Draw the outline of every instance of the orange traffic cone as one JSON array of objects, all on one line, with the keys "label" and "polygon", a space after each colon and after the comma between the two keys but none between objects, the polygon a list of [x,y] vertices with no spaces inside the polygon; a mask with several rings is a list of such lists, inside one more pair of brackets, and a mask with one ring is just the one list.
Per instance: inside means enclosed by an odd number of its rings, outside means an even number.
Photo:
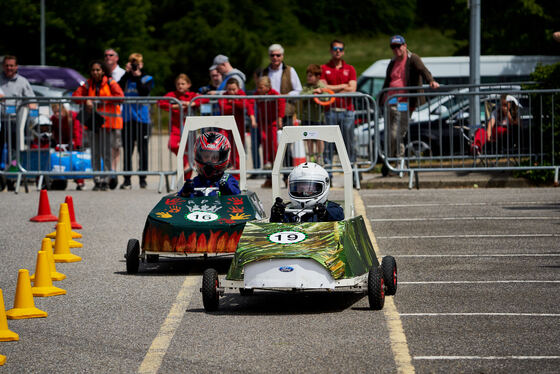
[{"label": "orange traffic cone", "polygon": [[[55,261],[54,261],[52,244],[51,240],[45,237],[42,241],[42,246],[41,250],[47,252],[47,258],[49,263],[51,280],[56,281],[60,281],[66,278],[66,275],[61,273],[56,270]],[[35,274],[29,277],[32,282],[35,278]]]},{"label": "orange traffic cone", "polygon": [[72,196],[68,195],[65,198],[65,202],[68,206],[70,217],[71,228],[74,229],[82,229],[82,225],[78,224],[76,221],[74,207]]},{"label": "orange traffic cone", "polygon": [[47,317],[47,312],[41,310],[35,307],[31,287],[28,269],[20,269],[18,273],[18,278],[16,292],[15,294],[14,307],[6,312],[7,319],[19,319],[34,318]]},{"label": "orange traffic cone", "polygon": [[[58,223],[62,223],[65,224],[68,229],[70,233],[70,237],[73,238],[81,238],[82,234],[72,231],[68,205],[65,203],[61,203],[60,206],[59,212]],[[56,231],[53,232],[48,234],[45,236],[48,238],[54,239],[56,236]],[[56,230],[56,226],[55,224],[55,228]]]},{"label": "orange traffic cone", "polygon": [[6,356],[0,354],[0,366],[4,365],[6,361]]},{"label": "orange traffic cone", "polygon": [[55,222],[59,219],[56,216],[52,215],[48,197],[47,190],[43,188],[40,192],[40,196],[38,212],[37,216],[32,217],[29,221],[38,222]]},{"label": "orange traffic cone", "polygon": [[52,281],[50,275],[50,270],[47,258],[47,254],[43,251],[38,251],[34,285],[31,289],[33,296],[38,296],[43,297],[61,295],[66,294],[66,290],[53,286]]},{"label": "orange traffic cone", "polygon": [[8,327],[6,315],[4,302],[2,292],[0,288],[0,341],[15,341],[19,340],[19,335],[16,333],[8,329]]},{"label": "orange traffic cone", "polygon": [[55,262],[76,262],[81,261],[81,257],[75,255],[70,252],[70,247],[68,235],[66,226],[63,224],[57,224],[56,237],[54,247],[54,252],[53,256]]}]

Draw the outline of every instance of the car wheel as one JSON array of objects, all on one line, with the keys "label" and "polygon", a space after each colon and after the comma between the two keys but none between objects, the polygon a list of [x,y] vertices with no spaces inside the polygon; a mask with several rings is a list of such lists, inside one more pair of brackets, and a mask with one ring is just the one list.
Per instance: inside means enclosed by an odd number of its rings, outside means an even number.
[{"label": "car wheel", "polygon": [[50,188],[53,190],[64,190],[66,189],[68,184],[68,180],[66,179],[53,179],[52,181],[51,179]]},{"label": "car wheel", "polygon": [[219,306],[219,294],[217,289],[219,286],[218,274],[216,270],[211,268],[208,268],[203,272],[202,287],[201,289],[204,309],[208,312],[217,310]]},{"label": "car wheel", "polygon": [[159,255],[155,254],[148,254],[146,257],[147,264],[148,263],[157,263],[159,260]]},{"label": "car wheel", "polygon": [[138,273],[139,267],[139,260],[140,250],[139,241],[136,239],[129,239],[127,246],[126,255],[125,254],[126,262],[126,268],[128,274],[134,274]]},{"label": "car wheel", "polygon": [[392,296],[396,294],[398,282],[397,279],[397,268],[396,261],[393,256],[383,256],[381,267],[383,275],[384,285],[385,283],[386,295]]},{"label": "car wheel", "polygon": [[412,158],[422,157],[424,158],[428,157],[432,157],[432,151],[429,145],[424,141],[420,140],[416,140],[411,142],[407,144],[406,149],[407,157]]},{"label": "car wheel", "polygon": [[254,290],[252,289],[241,288],[239,289],[240,295],[245,296],[249,296],[254,294]]},{"label": "car wheel", "polygon": [[373,310],[381,310],[384,305],[385,295],[383,277],[381,271],[379,267],[373,266],[370,270],[368,276],[368,297],[370,308]]}]

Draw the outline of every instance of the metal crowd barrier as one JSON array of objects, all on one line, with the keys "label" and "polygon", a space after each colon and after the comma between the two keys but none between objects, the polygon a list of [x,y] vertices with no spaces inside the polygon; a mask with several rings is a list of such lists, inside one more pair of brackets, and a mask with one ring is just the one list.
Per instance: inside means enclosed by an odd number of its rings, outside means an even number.
[{"label": "metal crowd barrier", "polygon": [[[112,189],[117,187],[118,176],[130,176],[134,184],[136,176],[159,176],[158,192],[162,192],[164,185],[170,190],[169,176],[175,177],[176,169],[176,157],[169,149],[168,145],[172,124],[172,118],[168,107],[174,104],[178,105],[177,114],[180,118],[184,118],[185,111],[178,99],[170,97],[65,97],[4,97],[0,102],[2,110],[0,120],[0,190],[7,186],[17,193],[21,185],[28,191],[28,183],[36,184],[38,188],[66,189],[69,180],[79,181],[83,179],[110,177],[109,185]],[[151,124],[145,124],[132,117],[114,139],[134,141],[130,167],[124,165],[124,150],[122,144],[109,144],[110,138],[98,135],[104,130],[92,131],[100,126],[100,116],[88,116],[84,108],[86,99],[93,99],[95,111],[103,112],[109,103],[119,104],[123,113],[130,106],[149,106]],[[102,167],[106,165],[104,157],[98,153],[110,148],[111,152],[108,168]],[[87,126],[87,116],[92,120]]]},{"label": "metal crowd barrier", "polygon": [[[409,173],[409,188],[418,183],[418,172],[429,172],[542,170],[555,170],[555,183],[558,183],[558,161],[556,155],[560,139],[555,118],[555,101],[560,90],[526,90],[506,88],[495,89],[489,85],[478,87],[477,93],[465,88],[458,90],[432,90],[421,93],[408,93],[387,91],[387,98],[382,105],[384,115],[377,125],[382,133],[380,150],[384,163],[385,172]],[[489,138],[487,128],[493,111],[500,112],[502,94],[509,103],[511,119],[494,128]],[[474,128],[470,123],[470,101],[480,100],[480,112],[476,119]],[[427,102],[411,111],[407,104],[410,98],[423,96],[427,98]],[[494,132],[496,127],[500,127],[499,133]]]}]

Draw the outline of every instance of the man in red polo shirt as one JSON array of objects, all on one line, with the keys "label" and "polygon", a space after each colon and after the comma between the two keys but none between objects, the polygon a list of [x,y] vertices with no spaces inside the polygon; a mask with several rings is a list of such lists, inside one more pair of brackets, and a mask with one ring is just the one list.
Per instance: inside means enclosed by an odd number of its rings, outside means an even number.
[{"label": "man in red polo shirt", "polygon": [[[344,55],[344,42],[337,40],[333,40],[330,44],[331,59],[328,63],[321,66],[322,73],[321,80],[327,88],[337,93],[343,94],[356,91],[357,84],[355,68],[351,65],[347,64],[342,58]],[[325,120],[328,125],[338,125],[341,130],[346,147],[347,152],[351,162],[355,162],[354,139],[354,124],[355,114],[352,99],[348,98],[336,98],[335,102],[330,106],[325,114]],[[333,144],[326,144],[324,159],[326,164],[332,163]]]}]

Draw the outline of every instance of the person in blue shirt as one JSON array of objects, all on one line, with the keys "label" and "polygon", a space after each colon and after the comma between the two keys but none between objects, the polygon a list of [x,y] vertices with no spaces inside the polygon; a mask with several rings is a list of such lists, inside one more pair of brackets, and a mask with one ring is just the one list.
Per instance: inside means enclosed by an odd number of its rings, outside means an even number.
[{"label": "person in blue shirt", "polygon": [[225,195],[236,195],[241,193],[238,182],[235,178],[228,174],[224,173],[229,165],[231,146],[228,140],[223,134],[211,131],[204,133],[198,137],[195,143],[195,167],[198,174],[195,178],[186,180],[178,195],[185,197],[205,196],[204,191],[197,191],[196,188],[211,187],[219,188],[218,190],[210,192],[207,196]]},{"label": "person in blue shirt", "polygon": [[[277,197],[274,205],[272,206],[270,222],[318,222],[339,221],[344,220],[344,210],[339,204],[327,200],[330,189],[330,179],[328,174],[324,168],[317,164],[312,162],[306,162],[295,167],[290,174],[288,178],[289,182],[289,192],[290,204],[285,204],[280,197]],[[290,208],[292,211],[286,213],[286,208]]]}]

